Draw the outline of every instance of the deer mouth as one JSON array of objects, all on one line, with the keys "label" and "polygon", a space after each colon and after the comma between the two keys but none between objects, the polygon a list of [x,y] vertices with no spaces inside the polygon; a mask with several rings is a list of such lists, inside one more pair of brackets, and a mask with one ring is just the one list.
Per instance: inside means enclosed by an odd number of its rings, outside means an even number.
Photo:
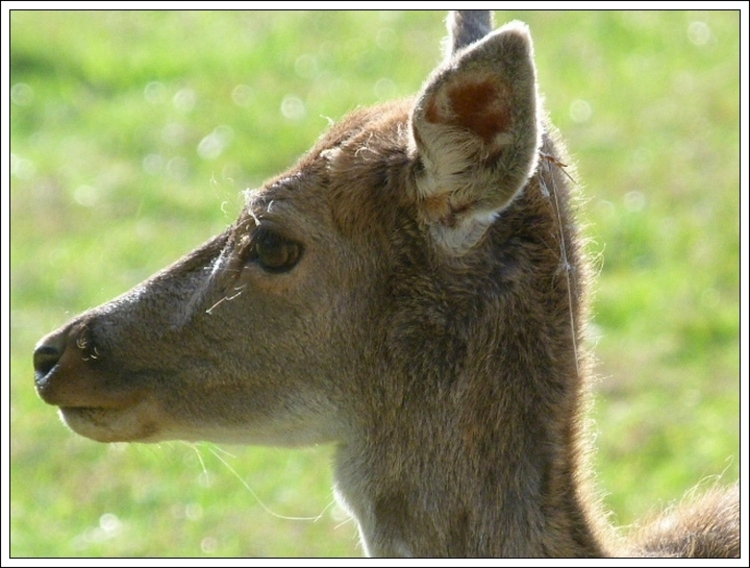
[{"label": "deer mouth", "polygon": [[100,442],[119,442],[152,441],[160,428],[155,420],[148,404],[143,402],[118,407],[96,406],[59,406],[60,415],[65,424],[78,434]]}]

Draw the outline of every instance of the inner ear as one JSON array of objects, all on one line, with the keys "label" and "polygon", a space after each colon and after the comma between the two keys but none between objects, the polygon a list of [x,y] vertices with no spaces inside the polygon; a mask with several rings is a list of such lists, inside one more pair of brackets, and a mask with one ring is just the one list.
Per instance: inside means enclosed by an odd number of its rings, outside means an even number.
[{"label": "inner ear", "polygon": [[485,74],[478,77],[464,77],[458,84],[449,85],[432,99],[425,115],[426,120],[431,123],[465,129],[476,135],[487,148],[498,145],[498,137],[502,138],[510,130],[512,118],[509,104],[511,91],[509,86],[496,80]]}]

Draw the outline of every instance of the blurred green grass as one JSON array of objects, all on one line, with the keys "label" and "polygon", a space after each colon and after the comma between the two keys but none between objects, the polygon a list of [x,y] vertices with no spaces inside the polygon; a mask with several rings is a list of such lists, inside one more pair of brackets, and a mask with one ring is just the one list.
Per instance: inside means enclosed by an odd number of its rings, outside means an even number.
[{"label": "blurred green grass", "polygon": [[[286,168],[311,145],[328,124],[355,107],[414,93],[439,59],[443,13],[149,12],[16,12],[11,12],[11,555],[16,556],[328,556],[360,554],[355,527],[332,503],[329,448],[294,450],[231,447],[232,457],[209,445],[100,445],[71,434],[33,392],[31,356],[34,342],[78,312],[117,295],[226,227],[239,210],[239,192]],[[598,267],[592,336],[598,358],[595,408],[598,482],[617,523],[626,524],[681,497],[692,485],[721,473],[727,482],[737,479],[739,468],[739,18],[736,12],[651,12],[497,13],[498,23],[519,18],[531,25],[545,104],[574,156],[586,201],[580,212]],[[315,521],[277,517],[321,517]]]}]

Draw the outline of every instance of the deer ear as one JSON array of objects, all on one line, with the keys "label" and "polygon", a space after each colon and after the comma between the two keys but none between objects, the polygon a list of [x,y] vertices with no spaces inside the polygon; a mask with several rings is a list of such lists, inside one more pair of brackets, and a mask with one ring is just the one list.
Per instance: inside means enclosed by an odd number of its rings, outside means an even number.
[{"label": "deer ear", "polygon": [[514,21],[466,47],[467,41],[454,43],[454,52],[428,80],[412,112],[412,133],[417,155],[423,167],[416,178],[420,214],[438,243],[458,255],[476,243],[496,217],[523,188],[536,167],[541,131],[537,108],[537,94],[532,42],[526,25]]}]

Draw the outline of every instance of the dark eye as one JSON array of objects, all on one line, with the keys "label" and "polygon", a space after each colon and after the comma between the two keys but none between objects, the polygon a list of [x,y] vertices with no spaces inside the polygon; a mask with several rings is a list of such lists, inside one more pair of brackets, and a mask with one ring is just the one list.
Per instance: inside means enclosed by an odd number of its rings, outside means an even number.
[{"label": "dark eye", "polygon": [[255,262],[268,272],[280,273],[291,270],[297,263],[301,255],[302,247],[297,243],[283,237],[277,233],[265,228],[259,228],[253,235],[250,249],[249,261]]}]

